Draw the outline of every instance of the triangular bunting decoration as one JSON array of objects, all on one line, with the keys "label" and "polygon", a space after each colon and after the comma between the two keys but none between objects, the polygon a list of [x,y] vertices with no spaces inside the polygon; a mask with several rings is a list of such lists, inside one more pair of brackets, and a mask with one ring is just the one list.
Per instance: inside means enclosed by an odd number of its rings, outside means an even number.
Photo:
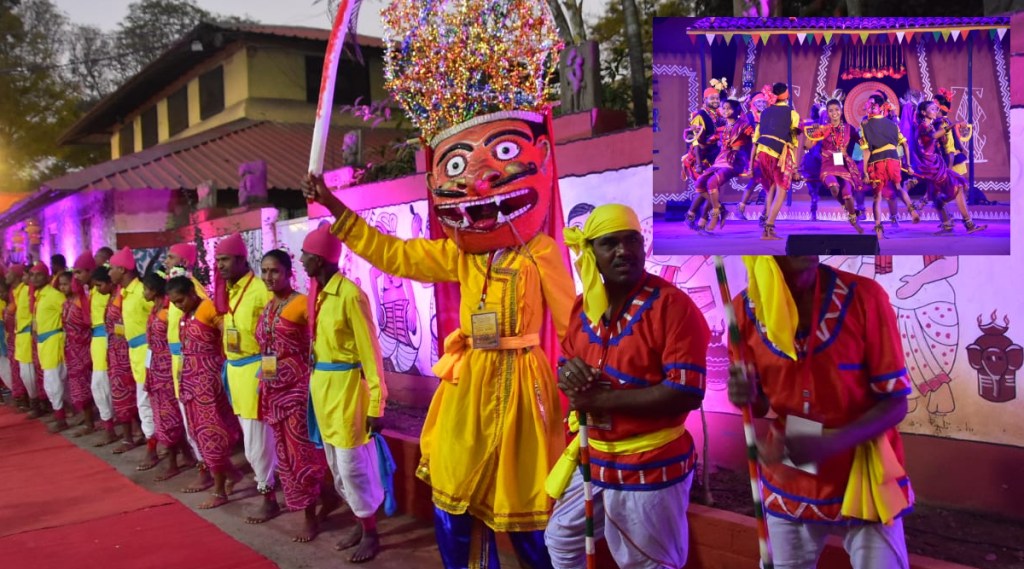
[{"label": "triangular bunting decoration", "polygon": [[916,32],[908,31],[906,33],[906,41],[909,43],[913,37],[915,33]]},{"label": "triangular bunting decoration", "polygon": [[733,35],[735,35],[732,33],[725,33],[723,34],[726,45],[728,45],[731,43]]},{"label": "triangular bunting decoration", "polygon": [[887,36],[890,42],[893,42],[896,38],[896,33],[894,32],[889,32],[888,31]]},{"label": "triangular bunting decoration", "polygon": [[712,45],[717,34],[713,33],[708,33],[710,34],[706,34],[707,42],[708,40],[709,45]]},{"label": "triangular bunting decoration", "polygon": [[761,33],[760,36],[763,44],[766,45],[771,35],[770,33]]},{"label": "triangular bunting decoration", "polygon": [[943,30],[941,33],[942,36],[944,41],[948,41],[949,38],[951,33],[950,30]]},{"label": "triangular bunting decoration", "polygon": [[960,30],[952,30],[951,32],[952,38],[953,36],[954,41],[959,40],[960,34]]},{"label": "triangular bunting decoration", "polygon": [[807,33],[798,33],[797,35],[800,44],[804,44],[804,43],[806,39]]},{"label": "triangular bunting decoration", "polygon": [[820,44],[824,35],[821,33],[814,33],[813,36],[815,43]]},{"label": "triangular bunting decoration", "polygon": [[860,32],[859,36],[862,42],[866,44],[868,39],[869,33],[867,32]]},{"label": "triangular bunting decoration", "polygon": [[797,42],[797,34],[787,34],[791,45],[795,45]]},{"label": "triangular bunting decoration", "polygon": [[935,31],[937,32],[932,32],[933,39],[937,41],[938,41],[941,36],[942,36],[942,32]]},{"label": "triangular bunting decoration", "polygon": [[833,32],[825,32],[823,35],[825,43],[831,43]]},{"label": "triangular bunting decoration", "polygon": [[1003,39],[1008,29],[1006,28],[998,28],[996,31],[1001,42]]},{"label": "triangular bunting decoration", "polygon": [[900,31],[895,33],[896,37],[898,38],[898,42],[902,44],[904,40],[905,36],[905,32]]}]

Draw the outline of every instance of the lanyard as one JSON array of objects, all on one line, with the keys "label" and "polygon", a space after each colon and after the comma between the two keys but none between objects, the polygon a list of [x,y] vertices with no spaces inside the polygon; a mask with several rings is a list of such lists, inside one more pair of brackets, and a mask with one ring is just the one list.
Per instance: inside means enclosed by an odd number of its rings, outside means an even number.
[{"label": "lanyard", "polygon": [[496,251],[491,251],[488,256],[487,268],[478,309],[483,310],[488,290],[489,281],[491,274],[493,262]]},{"label": "lanyard", "polygon": [[[833,145],[834,151],[842,152],[845,156],[845,146],[846,146],[844,142],[846,133],[844,128],[842,134],[839,138],[839,140],[836,139],[836,134],[837,134],[835,126],[829,125],[831,126],[830,133],[830,137]],[[842,123],[840,123],[839,127],[843,127]]]},{"label": "lanyard", "polygon": [[815,291],[813,299],[812,316],[807,337],[804,344],[804,350],[797,350],[797,366],[801,381],[802,408],[804,416],[809,415],[812,396],[813,371],[811,361],[817,343],[818,333],[820,328],[819,323],[821,316],[821,271],[820,266],[816,271]]},{"label": "lanyard", "polygon": [[249,286],[254,280],[254,274],[250,272],[248,275],[249,278],[246,283],[238,297],[237,301],[235,303],[234,307],[229,306],[229,311],[232,318],[234,324],[234,316],[237,309],[244,297],[244,295],[247,290]]},{"label": "lanyard", "polygon": [[296,294],[293,290],[288,298],[281,302],[275,298],[272,310],[269,317],[265,319],[266,330],[268,337],[268,345],[263,353],[269,353],[276,350],[276,327],[284,308],[295,298]]}]

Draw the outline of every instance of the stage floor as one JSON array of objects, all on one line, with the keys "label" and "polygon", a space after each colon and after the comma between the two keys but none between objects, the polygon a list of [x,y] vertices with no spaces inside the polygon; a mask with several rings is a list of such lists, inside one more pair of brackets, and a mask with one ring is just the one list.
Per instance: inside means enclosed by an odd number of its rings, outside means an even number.
[{"label": "stage floor", "polygon": [[[786,239],[790,234],[831,235],[856,235],[854,229],[846,222],[828,221],[778,220],[775,229],[780,240],[768,241],[760,239],[762,232],[756,218],[749,221],[729,219],[724,227],[711,232],[695,232],[684,222],[668,222],[656,217],[654,221],[654,255],[784,255],[786,247]],[[885,224],[886,238],[879,241],[880,253],[887,255],[1010,255],[1010,220],[982,220],[978,219],[978,225],[989,225],[986,230],[969,235],[958,221],[952,234],[936,235],[939,226],[935,220],[923,220],[917,224],[902,222],[894,229],[889,223]],[[873,222],[861,221],[866,236],[873,233]]]}]

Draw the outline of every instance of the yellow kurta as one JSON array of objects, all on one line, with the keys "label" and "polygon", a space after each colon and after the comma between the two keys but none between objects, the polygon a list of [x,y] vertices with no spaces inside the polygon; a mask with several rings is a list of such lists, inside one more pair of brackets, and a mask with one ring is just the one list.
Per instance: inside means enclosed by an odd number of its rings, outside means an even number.
[{"label": "yellow kurta", "polygon": [[105,325],[105,316],[110,294],[101,294],[94,288],[90,293],[90,318],[93,331],[90,346],[90,352],[93,371],[108,371],[107,353],[108,341]]},{"label": "yellow kurta", "polygon": [[338,448],[354,448],[369,443],[369,433],[366,427],[366,418],[383,416],[388,391],[381,375],[383,369],[377,337],[366,295],[352,281],[336,273],[319,293],[317,303],[320,307],[317,315],[314,353],[317,366],[333,364],[359,364],[362,368],[334,371],[313,368],[310,381],[311,398],[323,442]]},{"label": "yellow kurta", "polygon": [[[180,330],[179,325],[183,314],[174,304],[170,304],[167,310],[168,320],[168,340],[172,356],[172,375],[176,397],[180,395],[180,374],[183,360],[181,354]],[[208,299],[205,289],[194,277],[190,277],[192,281],[196,291],[200,298],[204,300]]]},{"label": "yellow kurta", "polygon": [[16,362],[28,364],[33,363],[32,348],[33,340],[31,327],[33,319],[29,304],[29,287],[24,284],[18,284],[12,293],[16,304],[16,325],[15,356]]},{"label": "yellow kurta", "polygon": [[[233,408],[237,416],[247,419],[258,419],[258,373],[260,369],[260,349],[255,337],[256,328],[260,314],[272,296],[262,281],[250,272],[228,289],[229,299],[229,312],[223,315],[224,332],[223,336],[224,350],[228,361],[227,374]],[[231,351],[229,344],[229,333],[232,329],[237,330],[240,338],[240,352]],[[240,362],[248,362],[243,365],[232,365],[231,361]]]},{"label": "yellow kurta", "polygon": [[34,325],[38,344],[37,348],[40,362],[40,367],[44,370],[56,369],[64,360],[64,352],[65,336],[63,332],[62,313],[66,297],[56,289],[48,285],[36,291]]},{"label": "yellow kurta", "polygon": [[[526,243],[527,254],[519,250],[504,250],[494,257],[484,310],[497,312],[499,331],[507,345],[523,345],[519,349],[477,350],[465,344],[486,279],[488,254],[465,254],[449,239],[404,241],[378,232],[350,210],[331,229],[349,248],[385,273],[426,282],[459,282],[461,292],[460,329],[445,341],[445,357],[436,369],[455,363],[435,392],[421,435],[421,462],[416,474],[432,486],[434,504],[451,514],[469,513],[497,531],[532,531],[545,529],[551,505],[543,487],[547,476],[565,445],[557,386],[549,360],[538,344],[547,305],[560,338],[564,336],[576,291],[556,242],[543,233]],[[461,360],[453,361],[453,355],[461,353]]]},{"label": "yellow kurta", "polygon": [[129,356],[133,376],[137,384],[145,383],[146,373],[146,356],[148,349],[148,343],[146,339],[146,333],[149,315],[153,307],[153,303],[145,299],[142,281],[136,278],[127,286],[122,288],[122,312],[125,334],[129,344]]}]

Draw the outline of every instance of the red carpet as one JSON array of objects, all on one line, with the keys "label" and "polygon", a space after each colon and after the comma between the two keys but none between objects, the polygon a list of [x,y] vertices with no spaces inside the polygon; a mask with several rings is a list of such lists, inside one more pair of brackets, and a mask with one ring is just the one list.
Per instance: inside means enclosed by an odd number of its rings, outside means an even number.
[{"label": "red carpet", "polygon": [[86,559],[90,565],[110,569],[137,567],[230,569],[243,567],[274,568],[274,564],[218,529],[169,496],[152,492],[136,485],[101,460],[78,448],[61,436],[48,433],[44,425],[3,407],[0,411],[0,478],[4,486],[0,509],[0,556],[4,567],[61,568],[79,565]]}]

